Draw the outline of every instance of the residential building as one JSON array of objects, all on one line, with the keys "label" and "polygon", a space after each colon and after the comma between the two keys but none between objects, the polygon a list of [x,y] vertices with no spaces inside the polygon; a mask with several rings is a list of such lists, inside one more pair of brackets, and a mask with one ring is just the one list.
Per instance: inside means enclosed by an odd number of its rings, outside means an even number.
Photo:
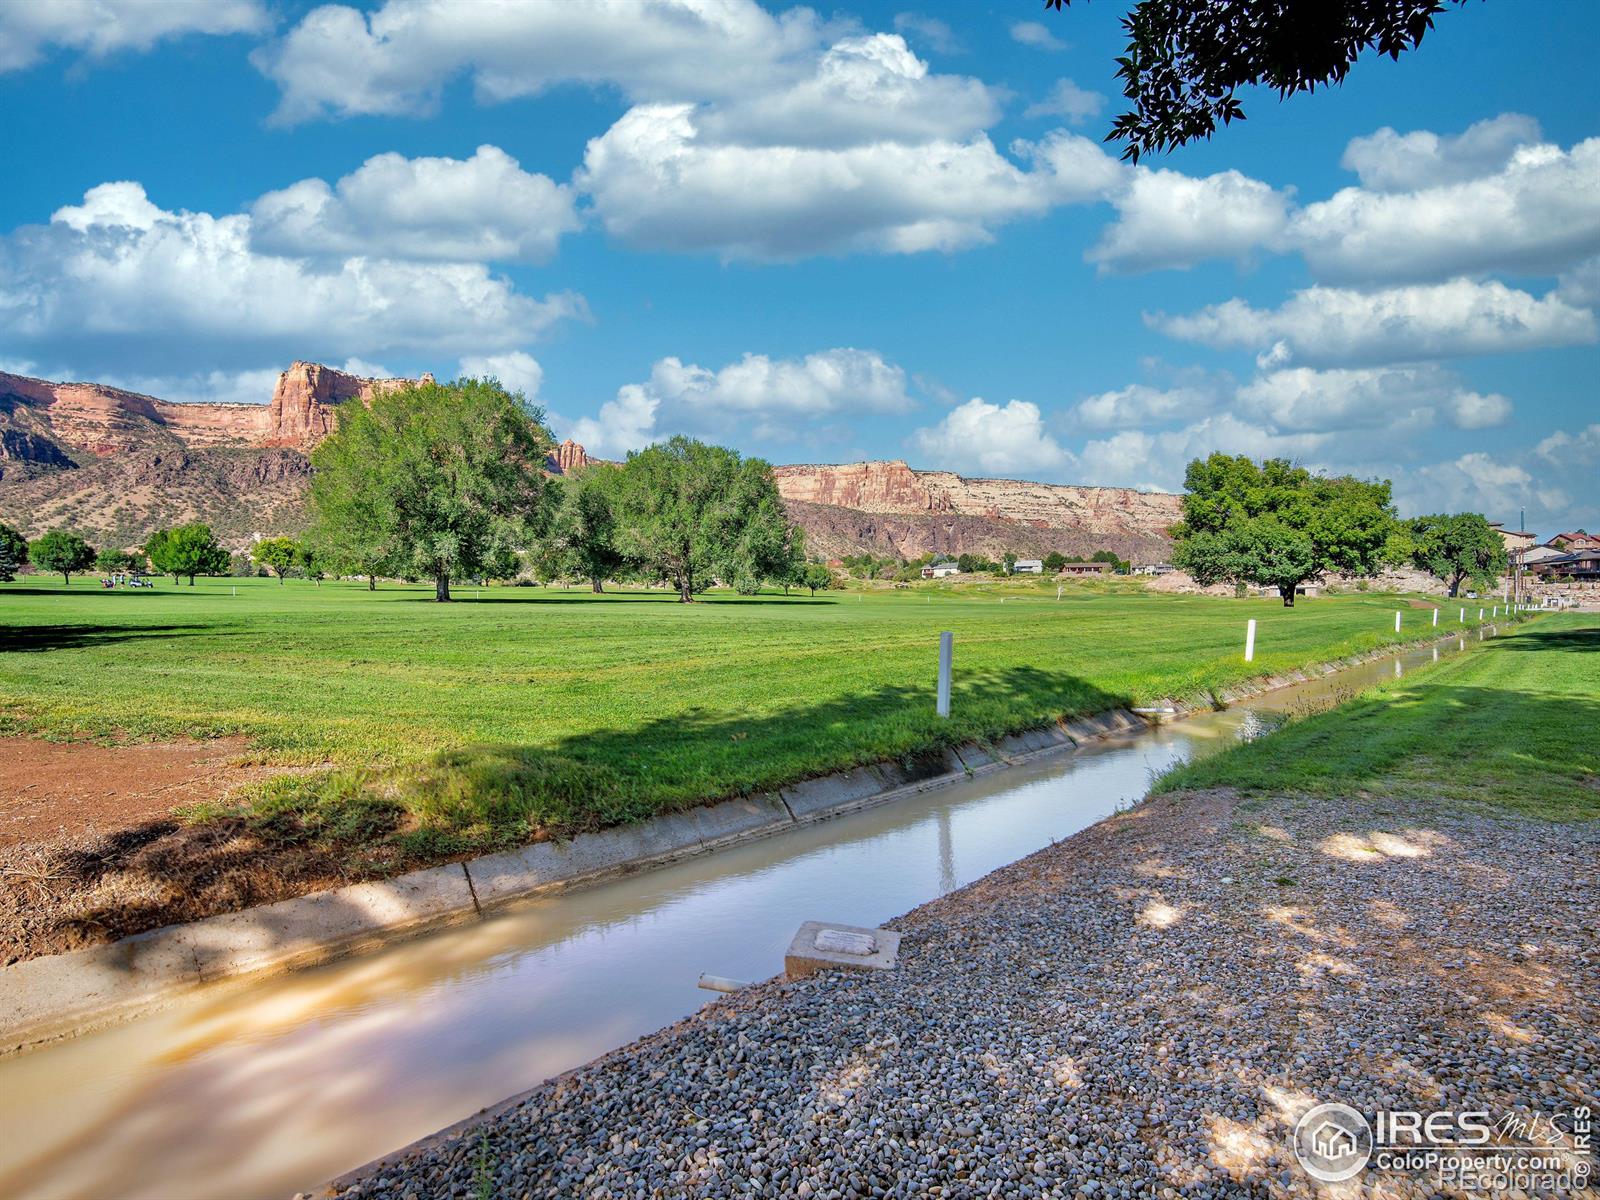
[{"label": "residential building", "polygon": [[1079,562],[1068,561],[1060,568],[1058,575],[1090,575],[1111,573],[1113,569],[1113,564],[1102,562]]},{"label": "residential building", "polygon": [[1027,573],[1034,574],[1042,574],[1044,570],[1042,560],[1034,559],[1017,559],[1013,565],[1013,574]]},{"label": "residential building", "polygon": [[959,574],[960,570],[958,564],[951,562],[943,562],[922,567],[920,573],[922,578],[943,578]]},{"label": "residential building", "polygon": [[1600,537],[1589,534],[1586,530],[1580,529],[1575,531],[1557,534],[1544,544],[1566,553],[1594,550],[1600,550]]}]

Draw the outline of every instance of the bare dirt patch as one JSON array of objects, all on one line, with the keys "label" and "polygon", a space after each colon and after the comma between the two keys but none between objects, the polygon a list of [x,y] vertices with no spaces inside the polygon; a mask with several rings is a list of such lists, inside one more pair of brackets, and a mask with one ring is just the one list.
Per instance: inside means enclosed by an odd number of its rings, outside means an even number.
[{"label": "bare dirt patch", "polygon": [[282,768],[234,765],[247,744],[242,738],[112,746],[5,737],[0,744],[0,964],[109,941],[163,925],[265,903],[346,882],[348,869],[330,855],[285,840],[264,838],[237,818],[187,825],[173,814],[185,804],[218,799],[241,785],[282,772]]},{"label": "bare dirt patch", "polygon": [[170,814],[175,808],[197,801],[214,799],[245,782],[273,773],[269,768],[233,766],[247,745],[245,737],[233,737],[207,741],[164,742],[114,746],[80,742],[57,743],[30,738],[0,738],[0,777],[6,784],[0,799],[0,851],[22,844],[36,845],[118,830]]}]

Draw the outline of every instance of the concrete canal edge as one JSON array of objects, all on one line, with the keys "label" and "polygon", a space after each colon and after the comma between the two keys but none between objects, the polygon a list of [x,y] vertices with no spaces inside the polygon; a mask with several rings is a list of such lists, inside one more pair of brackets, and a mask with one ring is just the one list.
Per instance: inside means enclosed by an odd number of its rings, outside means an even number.
[{"label": "concrete canal edge", "polygon": [[[0,967],[0,1057],[133,1018],[201,987],[231,980],[250,980],[324,963],[436,928],[481,919],[498,907],[682,859],[1078,748],[1086,743],[1131,734],[1148,724],[1130,711],[1118,709],[1013,734],[988,744],[971,743],[910,758],[861,766],[747,797],[664,814],[646,821],[409,873],[389,880],[361,883],[142,933],[113,943]],[[1201,705],[1173,705],[1173,716],[1237,701],[1387,656],[1408,647],[1392,647],[1242,684]]]}]

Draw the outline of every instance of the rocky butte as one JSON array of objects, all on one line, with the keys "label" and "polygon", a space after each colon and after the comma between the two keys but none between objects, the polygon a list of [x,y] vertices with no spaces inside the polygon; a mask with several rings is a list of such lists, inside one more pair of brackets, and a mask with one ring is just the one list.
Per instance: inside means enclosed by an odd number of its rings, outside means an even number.
[{"label": "rocky butte", "polygon": [[1155,560],[1170,552],[1169,528],[1181,518],[1181,496],[1122,488],[1057,485],[1002,479],[968,478],[950,472],[913,470],[902,460],[834,465],[796,465],[775,468],[780,493],[808,534],[808,545],[829,555],[872,550],[911,559],[930,552],[1040,555],[1055,550],[1071,556],[1106,547],[1135,560]]},{"label": "rocky butte", "polygon": [[[32,536],[57,525],[74,528],[102,546],[137,546],[154,527],[206,519],[230,548],[243,549],[256,537],[303,529],[310,451],[336,427],[339,407],[413,382],[355,376],[317,363],[297,361],[280,374],[268,403],[176,403],[96,383],[60,383],[0,373],[0,518]],[[1055,549],[1072,557],[1105,548],[1139,560],[1160,559],[1171,549],[1167,529],[1180,518],[1179,496],[1133,490],[970,478],[943,471],[918,471],[899,460],[832,465],[794,465],[775,468],[779,489],[794,519],[806,529],[810,551],[829,556],[868,552],[912,558],[931,552],[1041,555]],[[563,475],[591,462],[581,445],[568,439],[553,450],[545,469]]]},{"label": "rocky butte", "polygon": [[57,525],[74,528],[101,545],[139,545],[153,528],[194,520],[208,520],[229,547],[244,548],[258,535],[294,531],[303,526],[310,450],[335,427],[338,405],[407,384],[410,380],[362,378],[318,364],[297,361],[279,376],[269,403],[177,403],[94,383],[58,383],[0,372],[0,518],[32,536]]}]

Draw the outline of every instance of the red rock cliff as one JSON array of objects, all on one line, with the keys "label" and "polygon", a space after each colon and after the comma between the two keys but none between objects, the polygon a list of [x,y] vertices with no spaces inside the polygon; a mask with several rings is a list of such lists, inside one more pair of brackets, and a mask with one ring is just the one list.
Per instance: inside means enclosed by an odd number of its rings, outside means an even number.
[{"label": "red rock cliff", "polygon": [[315,363],[296,361],[280,375],[267,411],[264,445],[293,447],[308,451],[335,429],[337,405],[351,399],[369,400],[375,395],[416,382],[433,383],[432,374],[424,374],[419,381],[403,379],[373,379],[355,376]]},{"label": "red rock cliff", "polygon": [[120,389],[92,383],[58,383],[0,372],[0,396],[15,397],[38,418],[39,426],[55,443],[74,451],[100,457],[147,445],[152,437],[167,433],[192,447],[257,444],[267,433],[266,410],[261,405],[210,403],[174,403]]},{"label": "red rock cliff", "polygon": [[[1115,539],[1132,539],[1126,545],[1168,544],[1167,529],[1181,518],[1181,496],[1130,489],[1047,484],[1003,479],[971,479],[948,472],[915,471],[899,460],[836,465],[784,466],[774,469],[782,498],[796,505],[821,505],[867,513],[902,515],[931,514],[1017,523],[1036,531],[1057,531],[1083,535],[1097,545],[1112,545]],[[1010,535],[1018,547],[1038,541],[1017,532]],[[984,537],[1000,537],[998,528],[989,530]]]},{"label": "red rock cliff", "polygon": [[568,438],[559,444],[546,460],[546,469],[553,474],[564,475],[588,465],[589,459],[583,446]]},{"label": "red rock cliff", "polygon": [[793,465],[775,467],[775,474],[780,493],[785,499],[883,513],[950,512],[949,497],[930,491],[915,472],[903,460],[885,462],[867,462],[839,465]]}]

